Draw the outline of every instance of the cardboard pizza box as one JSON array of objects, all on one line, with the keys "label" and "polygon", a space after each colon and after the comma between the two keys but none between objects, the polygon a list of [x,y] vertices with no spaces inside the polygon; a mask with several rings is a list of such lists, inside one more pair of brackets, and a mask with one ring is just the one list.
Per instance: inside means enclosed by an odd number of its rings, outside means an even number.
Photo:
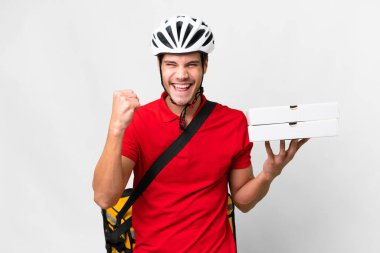
[{"label": "cardboard pizza box", "polygon": [[283,106],[256,108],[250,108],[247,113],[249,137],[251,141],[282,140],[298,139],[303,138],[325,137],[338,135],[339,121],[339,116],[338,103],[332,103],[310,104],[305,104],[289,106]]},{"label": "cardboard pizza box", "polygon": [[247,113],[248,125],[258,125],[269,124],[284,123],[305,121],[318,120],[331,119],[339,117],[338,107],[338,103],[334,102],[332,103],[308,104],[293,105],[287,106],[266,107],[256,108],[250,108]]},{"label": "cardboard pizza box", "polygon": [[289,123],[274,124],[262,125],[248,126],[249,137],[250,141],[254,142],[270,140],[285,140],[305,138],[325,137],[338,135],[338,119],[331,119],[327,120],[310,121]]}]

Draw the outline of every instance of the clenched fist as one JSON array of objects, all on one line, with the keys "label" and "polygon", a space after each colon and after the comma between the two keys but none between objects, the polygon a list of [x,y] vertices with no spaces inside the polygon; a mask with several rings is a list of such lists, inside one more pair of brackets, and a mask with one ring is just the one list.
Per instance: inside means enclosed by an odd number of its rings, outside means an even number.
[{"label": "clenched fist", "polygon": [[112,113],[110,123],[110,129],[116,133],[123,133],[130,123],[133,117],[134,111],[140,106],[139,99],[136,93],[132,90],[120,90],[114,92],[113,96],[113,100]]}]

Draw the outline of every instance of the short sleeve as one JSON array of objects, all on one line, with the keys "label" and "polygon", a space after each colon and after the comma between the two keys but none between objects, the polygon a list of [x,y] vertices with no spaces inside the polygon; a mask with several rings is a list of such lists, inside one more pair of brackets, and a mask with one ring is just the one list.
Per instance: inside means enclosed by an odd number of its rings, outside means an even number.
[{"label": "short sleeve", "polygon": [[240,121],[239,119],[239,123],[236,128],[236,141],[237,149],[236,147],[237,152],[233,158],[231,166],[231,169],[243,169],[249,167],[251,164],[251,152],[253,145],[253,143],[249,141],[248,129],[248,125],[247,120],[244,114],[241,112],[242,116]]},{"label": "short sleeve", "polygon": [[136,118],[136,114],[135,114],[130,124],[125,130],[123,139],[122,146],[121,154],[126,157],[130,158],[132,160],[136,163],[138,159],[139,153],[139,148],[138,141],[137,137],[138,135],[136,131],[137,127],[136,126],[137,122]]}]

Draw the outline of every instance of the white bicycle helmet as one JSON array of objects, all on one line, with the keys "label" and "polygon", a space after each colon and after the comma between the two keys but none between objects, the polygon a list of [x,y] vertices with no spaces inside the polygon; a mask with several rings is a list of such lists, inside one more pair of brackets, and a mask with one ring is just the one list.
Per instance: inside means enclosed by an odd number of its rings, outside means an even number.
[{"label": "white bicycle helmet", "polygon": [[161,22],[159,28],[154,31],[151,46],[152,52],[155,56],[164,53],[186,53],[200,51],[209,54],[214,48],[214,39],[211,30],[201,19],[183,15],[175,16]]}]

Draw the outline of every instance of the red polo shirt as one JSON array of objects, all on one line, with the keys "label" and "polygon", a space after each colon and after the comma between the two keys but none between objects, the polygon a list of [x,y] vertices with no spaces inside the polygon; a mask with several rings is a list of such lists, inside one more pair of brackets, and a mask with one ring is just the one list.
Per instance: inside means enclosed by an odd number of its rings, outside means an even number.
[{"label": "red polo shirt", "polygon": [[[192,139],[178,154],[158,175],[133,205],[133,225],[135,229],[136,245],[134,249],[134,253],[156,252],[154,253],[209,252],[228,253],[235,252],[235,246],[232,232],[226,216],[227,208],[227,186],[230,169],[242,169],[251,165],[250,154],[252,147],[248,137],[246,116],[241,112],[218,103],[213,111]],[[161,98],[143,106],[136,110],[132,121],[125,132],[122,149],[122,155],[128,157],[136,162],[134,170],[134,187],[158,157],[181,133],[179,126],[179,117],[169,110],[165,102],[163,93]],[[206,99],[203,95],[200,109],[204,104]]]}]

